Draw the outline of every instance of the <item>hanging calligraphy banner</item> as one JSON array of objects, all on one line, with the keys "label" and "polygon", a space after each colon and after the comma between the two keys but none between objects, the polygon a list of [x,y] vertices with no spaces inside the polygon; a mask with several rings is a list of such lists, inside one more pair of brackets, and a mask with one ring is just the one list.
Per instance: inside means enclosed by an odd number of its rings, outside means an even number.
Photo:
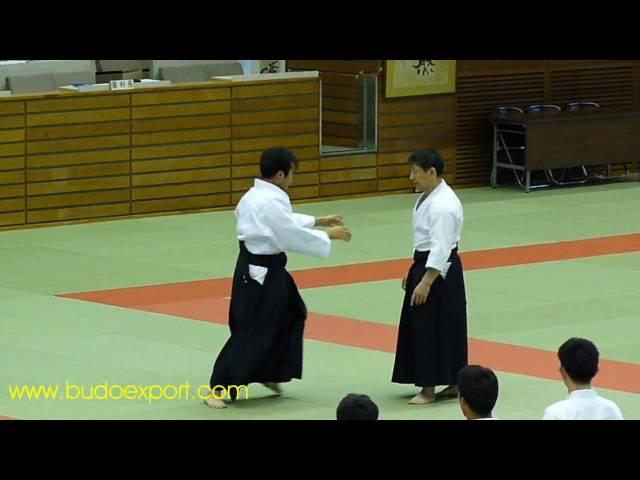
[{"label": "hanging calligraphy banner", "polygon": [[386,60],[385,86],[386,98],[393,97],[412,96],[455,92],[456,60]]}]

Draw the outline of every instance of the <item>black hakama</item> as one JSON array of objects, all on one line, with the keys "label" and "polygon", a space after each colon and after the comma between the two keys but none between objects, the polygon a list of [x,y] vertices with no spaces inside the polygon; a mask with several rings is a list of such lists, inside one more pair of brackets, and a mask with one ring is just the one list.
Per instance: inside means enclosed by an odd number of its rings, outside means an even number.
[{"label": "black hakama", "polygon": [[431,286],[426,303],[419,305],[410,306],[410,300],[414,290],[426,272],[426,263],[429,252],[414,252],[414,262],[409,270],[406,282],[406,287],[401,313],[395,361],[392,379],[393,383],[413,384],[419,387],[434,387],[440,385],[457,385],[457,374],[468,362],[466,297],[464,283],[462,263],[455,247],[449,258],[450,266],[445,279],[439,274]]},{"label": "black hakama", "polygon": [[[211,388],[227,388],[232,385],[241,386],[256,382],[263,383],[280,383],[287,382],[294,378],[300,379],[302,374],[303,333],[307,312],[294,280],[286,269],[287,257],[285,253],[273,255],[253,255],[240,241],[240,251],[234,272],[229,313],[229,324],[231,336],[223,347],[215,362],[210,381]],[[267,267],[268,271],[262,285],[249,276],[249,265]],[[231,394],[237,390],[231,389]]]}]

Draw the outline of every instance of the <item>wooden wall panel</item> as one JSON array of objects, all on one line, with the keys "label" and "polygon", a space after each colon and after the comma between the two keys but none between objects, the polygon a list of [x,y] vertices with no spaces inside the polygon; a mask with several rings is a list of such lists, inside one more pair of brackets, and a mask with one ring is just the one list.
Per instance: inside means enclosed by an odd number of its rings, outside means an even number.
[{"label": "wooden wall panel", "polygon": [[324,157],[320,159],[320,165],[321,169],[320,178],[320,196],[332,196],[369,193],[373,193],[377,191],[377,156],[374,152],[369,154],[364,154],[337,156]]},{"label": "wooden wall panel", "polygon": [[26,140],[26,191],[27,223],[51,222],[90,218],[108,217],[129,214],[130,164],[130,95],[125,93],[107,95],[65,96],[26,101],[26,112],[27,131]]},{"label": "wooden wall panel", "polygon": [[132,210],[133,214],[219,207],[230,204],[231,182],[231,88],[214,88],[157,92],[137,92],[132,94],[132,171],[131,182]]},{"label": "wooden wall panel", "polygon": [[412,191],[413,186],[409,178],[409,168],[407,161],[410,154],[421,148],[434,148],[440,152],[445,162],[445,178],[450,182],[454,181],[456,172],[454,160],[455,144],[455,96],[450,94],[416,97],[386,99],[381,92],[378,126],[378,191]]},{"label": "wooden wall panel", "polygon": [[292,60],[287,63],[288,71],[296,71],[315,70],[319,71],[322,82],[322,141],[323,145],[339,146],[353,148],[359,147],[360,141],[359,136],[360,110],[359,77],[360,73],[376,74],[381,61],[353,60],[349,61],[341,60],[328,61],[324,60]]},{"label": "wooden wall panel", "polygon": [[25,139],[26,131],[25,102],[13,102],[0,102],[0,226],[20,225],[25,223]]},{"label": "wooden wall panel", "polygon": [[239,199],[253,183],[254,178],[259,177],[259,162],[262,151],[270,147],[281,146],[290,148],[300,161],[290,193],[292,199],[313,198],[318,197],[318,173],[320,121],[319,109],[320,95],[320,83],[318,79],[309,79],[276,85],[250,86],[238,85],[232,87],[232,133],[231,203],[235,205]]}]

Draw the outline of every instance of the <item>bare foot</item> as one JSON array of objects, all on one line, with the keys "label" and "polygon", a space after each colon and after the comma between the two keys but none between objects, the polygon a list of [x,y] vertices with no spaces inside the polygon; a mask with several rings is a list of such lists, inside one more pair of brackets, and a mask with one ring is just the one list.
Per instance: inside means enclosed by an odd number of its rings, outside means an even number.
[{"label": "bare foot", "polygon": [[457,385],[450,385],[435,395],[436,399],[439,400],[457,399],[458,397],[458,390]]},{"label": "bare foot", "polygon": [[271,390],[275,393],[278,394],[282,394],[283,392],[282,388],[281,388],[280,384],[272,382],[268,382],[270,383],[263,383],[263,385]]},{"label": "bare foot", "polygon": [[414,405],[421,405],[428,404],[434,402],[436,398],[434,394],[430,393],[420,392],[409,401],[409,404]]},{"label": "bare foot", "polygon": [[223,409],[227,407],[226,403],[221,399],[217,399],[212,397],[211,395],[204,400],[204,402],[208,407],[216,409]]}]

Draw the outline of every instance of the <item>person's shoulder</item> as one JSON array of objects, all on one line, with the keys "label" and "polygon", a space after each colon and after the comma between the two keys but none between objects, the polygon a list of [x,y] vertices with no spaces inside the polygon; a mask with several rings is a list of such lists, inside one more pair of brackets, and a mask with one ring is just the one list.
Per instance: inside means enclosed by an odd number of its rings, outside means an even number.
[{"label": "person's shoulder", "polygon": [[622,417],[622,413],[620,409],[617,404],[613,401],[606,398],[600,396],[599,399],[602,404],[611,412]]},{"label": "person's shoulder", "polygon": [[253,190],[249,189],[241,196],[236,205],[236,210],[244,205],[247,201],[247,199],[250,199],[252,195],[252,191]]},{"label": "person's shoulder", "polygon": [[544,411],[544,418],[553,417],[560,417],[567,407],[569,401],[565,399],[556,402],[548,406]]},{"label": "person's shoulder", "polygon": [[248,189],[245,193],[242,198],[250,198],[256,202],[270,202],[274,200],[281,201],[288,201],[288,196],[286,193],[275,188],[256,188],[255,186]]},{"label": "person's shoulder", "polygon": [[454,190],[453,190],[449,184],[445,184],[444,188],[441,195],[439,195],[434,199],[437,203],[450,206],[453,208],[459,205],[461,206],[461,202],[458,196]]},{"label": "person's shoulder", "polygon": [[277,217],[280,212],[285,212],[292,211],[292,207],[288,195],[284,192],[278,192],[278,191],[269,189],[269,190],[260,191],[260,195],[254,195],[251,200],[252,207],[257,214],[267,217]]},{"label": "person's shoulder", "polygon": [[460,201],[454,193],[453,195],[443,195],[435,199],[434,200],[434,205],[439,212],[447,214],[456,215],[460,213],[462,209],[462,205]]},{"label": "person's shoulder", "polygon": [[263,203],[270,201],[269,194],[264,191],[260,191],[253,187],[250,187],[241,197],[236,205],[236,209],[246,210],[247,209],[255,211],[260,209]]},{"label": "person's shoulder", "polygon": [[449,190],[450,199],[454,202],[457,206],[462,207],[462,202],[460,198],[456,192],[450,187]]}]

